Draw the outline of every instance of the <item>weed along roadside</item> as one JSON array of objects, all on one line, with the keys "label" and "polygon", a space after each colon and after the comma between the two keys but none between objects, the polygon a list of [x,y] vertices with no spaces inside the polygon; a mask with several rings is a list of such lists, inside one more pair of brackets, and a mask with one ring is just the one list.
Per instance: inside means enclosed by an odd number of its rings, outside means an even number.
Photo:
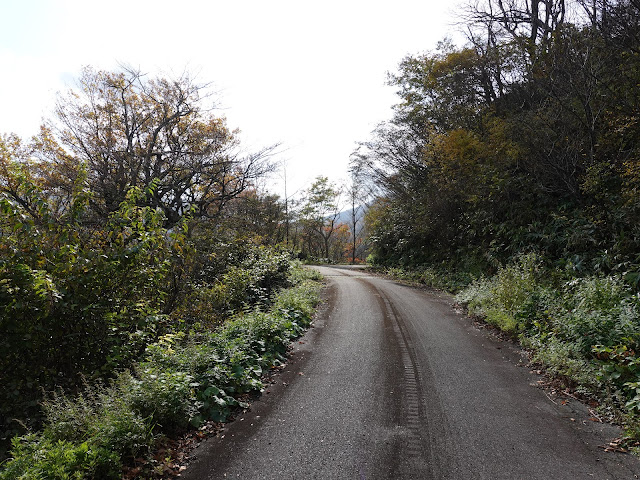
[{"label": "weed along roadside", "polygon": [[455,300],[473,316],[500,330],[528,350],[532,364],[546,374],[556,393],[578,397],[590,406],[594,421],[610,421],[623,427],[625,435],[612,441],[606,448],[621,452],[640,454],[640,360],[637,353],[640,334],[640,298],[636,292],[620,275],[575,277],[564,272],[550,270],[536,254],[522,256],[516,261],[499,268],[495,275],[472,280],[470,275],[442,273],[433,269],[407,270],[399,268],[376,269],[394,279],[456,293]]},{"label": "weed along roadside", "polygon": [[245,407],[248,394],[262,391],[262,373],[285,362],[289,343],[308,327],[319,299],[320,275],[313,271],[294,265],[288,276],[288,286],[274,294],[268,308],[260,307],[239,313],[216,329],[165,334],[147,348],[140,361],[108,382],[87,384],[80,395],[53,394],[44,401],[45,422],[41,431],[12,439],[11,458],[1,467],[0,480],[23,478],[89,478],[112,479],[124,478],[159,478],[179,473],[181,465],[172,456],[168,445],[177,443],[170,438],[177,438],[190,429],[205,431],[207,423],[227,421],[236,409]]}]

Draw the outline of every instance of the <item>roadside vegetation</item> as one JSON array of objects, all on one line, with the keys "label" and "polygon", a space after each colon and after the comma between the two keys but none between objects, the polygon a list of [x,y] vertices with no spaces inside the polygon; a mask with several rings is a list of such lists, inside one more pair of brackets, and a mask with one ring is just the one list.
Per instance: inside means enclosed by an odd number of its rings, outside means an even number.
[{"label": "roadside vegetation", "polygon": [[271,170],[271,148],[245,154],[223,120],[206,107],[203,90],[188,79],[147,79],[135,71],[97,72],[87,68],[74,93],[60,98],[55,119],[44,126],[39,136],[27,142],[11,135],[0,136],[0,380],[0,479],[122,478],[125,466],[130,477],[160,475],[136,460],[148,458],[165,439],[212,422],[223,422],[253,394],[262,390],[262,374],[285,361],[288,343],[308,326],[319,297],[318,276],[300,265],[286,240],[281,204],[272,196],[260,193],[253,184]]},{"label": "roadside vegetation", "polygon": [[414,285],[452,292],[457,292],[467,286],[474,278],[472,275],[467,272],[442,269],[430,266],[398,267],[381,266],[374,263],[370,263],[366,265],[368,269],[399,281]]},{"label": "roadside vegetation", "polygon": [[123,466],[148,454],[163,437],[227,417],[246,400],[246,393],[261,390],[261,374],[284,359],[287,342],[308,325],[318,293],[317,279],[293,260],[361,263],[363,259],[399,278],[456,292],[459,303],[529,347],[534,360],[583,395],[598,401],[603,412],[626,425],[629,446],[640,439],[640,4],[635,0],[489,0],[470,4],[459,16],[468,41],[462,46],[445,39],[433,51],[407,56],[387,79],[400,97],[392,118],[380,125],[353,154],[349,186],[339,186],[321,176],[295,201],[262,192],[257,186],[273,169],[274,145],[248,153],[213,106],[207,88],[186,75],[178,79],[150,78],[131,68],[109,73],[86,68],[76,87],[59,96],[54,115],[31,140],[0,135],[0,412],[0,478],[120,478]]},{"label": "roadside vegetation", "polygon": [[622,424],[626,430],[625,446],[637,449],[640,433],[640,358],[638,354],[640,334],[640,298],[636,290],[623,280],[621,276],[600,274],[576,277],[561,271],[550,272],[536,255],[526,255],[518,261],[501,268],[493,277],[476,279],[456,296],[456,300],[466,306],[470,314],[479,317],[515,338],[532,353],[532,362],[542,365],[547,371],[586,399],[594,400],[599,404],[602,416]]},{"label": "roadside vegetation", "polygon": [[[313,273],[296,266],[290,278],[292,285],[273,296],[269,309],[258,308],[235,315],[217,329],[178,330],[161,336],[146,348],[140,358],[108,380],[83,384],[78,393],[52,392],[43,401],[43,429],[39,432],[14,437],[12,441],[11,458],[0,472],[1,479],[30,478],[122,478],[122,465],[149,454],[156,443],[164,436],[199,427],[208,420],[225,422],[236,408],[247,408],[245,393],[262,391],[262,373],[284,362],[290,341],[301,334],[309,324],[319,297],[319,283],[312,281]],[[154,472],[138,467],[141,474],[150,475]]]},{"label": "roadside vegetation", "polygon": [[399,101],[390,120],[381,124],[352,156],[352,170],[358,173],[374,195],[365,218],[371,263],[401,279],[452,290],[469,311],[519,339],[548,371],[601,404],[603,411],[626,425],[630,444],[640,439],[640,319],[638,294],[640,287],[640,116],[640,4],[632,0],[516,0],[505,2],[490,0],[465,6],[458,17],[468,39],[461,47],[445,39],[432,51],[405,57],[387,79],[397,90]]}]

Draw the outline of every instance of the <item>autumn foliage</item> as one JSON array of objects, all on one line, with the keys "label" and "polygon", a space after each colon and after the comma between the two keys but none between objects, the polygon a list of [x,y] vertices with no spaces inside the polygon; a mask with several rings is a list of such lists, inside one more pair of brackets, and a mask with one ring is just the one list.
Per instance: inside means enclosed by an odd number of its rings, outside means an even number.
[{"label": "autumn foliage", "polygon": [[[582,6],[582,2],[514,2],[507,3],[489,2],[493,9],[476,7],[465,12],[470,41],[463,48],[444,41],[435,51],[405,58],[388,82],[397,88],[399,99],[393,120],[381,125],[354,158],[354,163],[366,166],[383,193],[378,203],[373,236],[377,262],[410,266],[445,263],[451,267],[473,269],[478,273],[513,260],[523,253],[536,252],[553,266],[574,268],[577,272],[619,273],[636,285],[640,276],[638,216],[638,25],[640,14],[635,2],[607,1]],[[524,4],[538,4],[540,17],[534,19]],[[575,12],[570,23],[567,11]]]},{"label": "autumn foliage", "polygon": [[[185,428],[198,413],[206,420],[210,414],[199,409],[203,399],[193,397],[189,411],[167,409],[160,422],[157,410],[174,393],[170,388],[183,389],[191,396],[190,373],[165,371],[147,361],[144,368],[157,368],[157,376],[138,366],[149,356],[149,346],[176,336],[186,342],[199,335],[212,335],[233,317],[258,307],[268,309],[281,289],[291,285],[291,254],[276,246],[282,234],[278,199],[260,194],[254,183],[271,169],[272,146],[252,153],[244,152],[223,117],[216,116],[204,90],[187,76],[178,79],[148,78],[136,71],[103,72],[86,68],[76,87],[58,98],[56,113],[33,139],[25,141],[12,134],[0,136],[0,382],[0,459],[6,458],[10,438],[47,426],[42,436],[35,433],[13,439],[13,456],[17,459],[1,478],[30,475],[52,478],[58,470],[76,478],[111,478],[119,472],[122,455],[148,451],[161,429]],[[133,382],[143,390],[134,402],[124,403],[113,382]],[[283,338],[300,332],[286,313],[278,314]],[[229,361],[258,367],[258,356],[247,346],[246,352]],[[58,417],[66,413],[92,425],[68,429]],[[42,464],[33,467],[35,451],[45,451]],[[237,406],[230,391],[220,400]],[[222,388],[214,378],[205,388]],[[43,411],[42,402],[58,407]],[[291,316],[299,313],[292,305]]]}]

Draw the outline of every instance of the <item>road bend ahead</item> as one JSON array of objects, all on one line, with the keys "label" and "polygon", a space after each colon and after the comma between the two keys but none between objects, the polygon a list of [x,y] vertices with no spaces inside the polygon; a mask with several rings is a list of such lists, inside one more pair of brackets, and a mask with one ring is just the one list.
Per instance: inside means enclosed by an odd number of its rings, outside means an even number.
[{"label": "road bend ahead", "polygon": [[587,409],[574,401],[564,405],[534,385],[539,378],[528,369],[518,349],[472,326],[470,320],[453,312],[449,296],[403,286],[353,269],[321,267],[328,281],[325,303],[311,329],[297,344],[292,362],[265,395],[248,412],[226,427],[222,435],[202,443],[183,477],[189,480],[236,478],[250,479],[523,479],[640,479],[640,461],[628,455],[606,452],[600,447],[618,434],[614,427],[592,421]]}]

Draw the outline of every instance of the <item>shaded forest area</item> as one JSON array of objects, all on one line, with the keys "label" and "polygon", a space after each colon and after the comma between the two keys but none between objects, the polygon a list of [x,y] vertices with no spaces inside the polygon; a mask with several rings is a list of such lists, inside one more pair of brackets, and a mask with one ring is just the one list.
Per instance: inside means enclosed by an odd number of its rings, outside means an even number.
[{"label": "shaded forest area", "polygon": [[[514,1],[489,3],[486,10],[469,11],[468,29],[471,43],[462,49],[443,41],[436,52],[405,58],[389,80],[401,96],[393,120],[380,126],[371,140],[363,145],[355,162],[365,162],[385,194],[369,219],[375,227],[375,254],[379,262],[406,265],[448,263],[478,272],[516,258],[522,252],[537,251],[550,262],[580,272],[624,273],[629,281],[638,285],[640,262],[639,207],[638,123],[640,12],[634,2],[610,2],[566,5],[564,1]],[[532,17],[532,4],[537,5],[539,18]],[[568,23],[569,10],[574,18],[581,23]]]},{"label": "shaded forest area", "polygon": [[534,350],[534,358],[627,425],[630,438],[638,440],[640,401],[640,310],[638,295],[640,280],[640,3],[635,0],[489,0],[470,4],[462,11],[460,25],[468,36],[463,48],[443,40],[435,51],[406,57],[388,78],[400,98],[391,120],[380,125],[352,157],[352,169],[367,178],[378,195],[366,217],[374,263],[394,268],[396,274],[461,291],[457,299]]}]

